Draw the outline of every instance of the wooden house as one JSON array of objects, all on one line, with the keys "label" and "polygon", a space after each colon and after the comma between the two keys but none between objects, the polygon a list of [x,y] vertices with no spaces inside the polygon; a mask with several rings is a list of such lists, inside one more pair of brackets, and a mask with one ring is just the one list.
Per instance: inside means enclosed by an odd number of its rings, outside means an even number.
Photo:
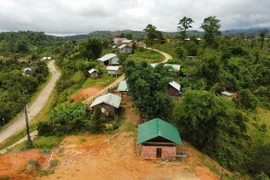
[{"label": "wooden house", "polygon": [[92,69],[88,71],[90,75],[91,78],[99,78],[99,71],[96,70],[92,68]]},{"label": "wooden house", "polygon": [[139,125],[138,127],[138,131],[137,144],[141,144],[140,151],[140,156],[144,159],[175,159],[177,154],[177,151],[176,144],[183,145],[183,144],[178,131],[176,127],[169,123],[158,118],[156,118]]},{"label": "wooden house", "polygon": [[106,66],[119,65],[119,61],[118,63],[119,60],[117,55],[113,53],[109,53],[111,54],[107,54],[98,59],[96,60],[98,60],[100,65]]},{"label": "wooden house", "polygon": [[117,114],[117,110],[119,109],[121,102],[122,98],[116,95],[109,93],[95,99],[91,105],[90,106],[91,109],[96,108],[94,107],[99,106],[101,108],[101,112],[107,116],[115,116]]},{"label": "wooden house", "polygon": [[118,47],[119,53],[122,54],[131,54],[132,52],[132,47],[130,47],[130,46],[126,44],[122,44],[122,45]]},{"label": "wooden house", "polygon": [[181,85],[178,83],[174,81],[171,81],[168,85],[167,89],[167,93],[168,95],[173,97],[178,96],[182,95],[181,94]]},{"label": "wooden house", "polygon": [[108,66],[106,69],[109,75],[116,76],[117,76],[121,74],[121,67],[119,66]]}]

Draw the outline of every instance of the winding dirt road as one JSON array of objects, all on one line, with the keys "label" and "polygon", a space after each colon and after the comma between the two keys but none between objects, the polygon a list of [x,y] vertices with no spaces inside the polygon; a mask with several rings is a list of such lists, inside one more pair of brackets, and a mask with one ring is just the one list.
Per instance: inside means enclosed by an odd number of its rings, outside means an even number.
[{"label": "winding dirt road", "polygon": [[[60,76],[60,72],[55,68],[54,64],[54,60],[48,63],[48,67],[51,74],[52,72],[52,77],[50,81],[47,85],[40,93],[33,103],[28,109],[28,115],[29,123],[33,120],[35,116],[37,116],[46,103],[54,88],[57,80],[58,80]],[[0,135],[0,144],[2,143],[10,137],[20,131],[26,126],[24,113],[22,113],[9,125],[5,128],[1,130]]]},{"label": "winding dirt road", "polygon": [[[124,74],[122,75],[112,83],[104,88],[96,94],[88,98],[84,101],[84,103],[91,104],[95,98],[104,94],[108,92],[106,91],[110,88],[114,88],[117,87],[120,82],[125,79],[125,75]],[[148,48],[147,49],[158,52],[159,53],[163,55],[164,57],[164,61],[163,59],[162,63],[166,63],[169,59],[172,59],[172,56],[162,51],[156,49]]]}]

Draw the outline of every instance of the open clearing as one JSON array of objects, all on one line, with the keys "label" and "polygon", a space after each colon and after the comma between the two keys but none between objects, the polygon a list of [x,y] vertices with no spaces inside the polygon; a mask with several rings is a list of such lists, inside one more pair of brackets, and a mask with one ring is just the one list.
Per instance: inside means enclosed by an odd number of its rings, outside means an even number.
[{"label": "open clearing", "polygon": [[[186,143],[183,147],[178,146],[179,151],[185,151],[187,155],[187,159],[170,162],[166,162],[157,160],[144,160],[137,156],[136,135],[136,126],[139,121],[139,116],[130,105],[131,102],[130,97],[124,95],[125,121],[121,127],[118,135],[111,139],[108,143],[104,142],[112,135],[104,134],[95,135],[86,133],[85,134],[68,136],[63,139],[57,148],[53,150],[52,154],[47,155],[42,154],[40,150],[34,150],[15,153],[10,153],[0,156],[0,178],[9,177],[9,179],[27,179],[54,180],[58,179],[71,180],[76,179],[85,180],[116,179],[125,180],[129,179],[133,180],[153,180],[164,179],[173,180],[177,179],[182,180],[218,180],[219,176],[208,168],[209,166],[220,170],[220,166],[213,161],[207,156],[202,154]],[[39,177],[37,169],[33,169],[29,163],[30,159],[37,161],[40,165],[38,170],[47,170],[49,166],[49,160],[58,159],[59,163],[56,167],[53,174],[46,176]],[[205,166],[208,163],[208,167]]]}]

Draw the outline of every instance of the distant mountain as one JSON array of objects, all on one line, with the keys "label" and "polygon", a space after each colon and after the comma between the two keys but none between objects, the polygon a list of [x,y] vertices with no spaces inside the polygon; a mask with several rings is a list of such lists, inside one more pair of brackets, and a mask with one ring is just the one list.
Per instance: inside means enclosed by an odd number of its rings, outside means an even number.
[{"label": "distant mountain", "polygon": [[[121,30],[117,31],[95,31],[88,34],[74,35],[60,37],[64,39],[64,40],[68,40],[73,41],[71,40],[81,41],[90,38],[94,38],[109,39],[113,39],[113,38],[118,36],[123,33],[126,34],[132,34],[134,40],[135,39],[143,39],[146,35],[146,33],[142,31],[124,30]],[[222,31],[221,30],[222,34],[238,34],[244,32],[242,33],[253,34],[259,34],[260,31],[266,28],[256,27],[251,27],[253,28],[243,29],[230,29]],[[187,32],[189,36],[202,36],[204,32],[203,31],[195,30],[191,30]],[[179,35],[179,32],[163,32],[164,35],[168,37],[169,36],[175,36]],[[268,28],[268,34],[270,34],[270,27],[266,27],[267,30]]]},{"label": "distant mountain", "polygon": [[264,28],[260,27],[251,27],[253,28],[241,29],[231,29],[223,31],[221,32],[224,34],[237,34],[242,33],[255,34],[259,34],[261,30],[262,31],[263,29],[267,29],[268,30],[268,34],[270,34],[270,27],[262,27]]}]

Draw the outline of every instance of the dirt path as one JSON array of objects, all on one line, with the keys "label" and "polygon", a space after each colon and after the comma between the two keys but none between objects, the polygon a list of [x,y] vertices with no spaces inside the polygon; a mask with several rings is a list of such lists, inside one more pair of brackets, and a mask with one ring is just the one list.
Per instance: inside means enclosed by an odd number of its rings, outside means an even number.
[{"label": "dirt path", "polygon": [[120,82],[121,81],[125,79],[125,75],[124,74],[122,75],[112,83],[104,88],[94,95],[91,96],[84,101],[84,103],[90,104],[95,98],[102,95],[107,93],[108,89],[111,88],[111,89],[117,87]]},{"label": "dirt path", "polygon": [[[44,89],[43,87],[43,89],[38,96],[34,101],[32,105],[28,108],[28,112],[29,122],[29,124],[40,111],[43,108],[52,92],[55,86],[56,82],[59,78],[60,76],[60,72],[55,68],[54,64],[54,60],[50,62],[49,62],[48,66],[49,70],[52,74],[52,77],[50,81]],[[26,126],[25,123],[25,117],[24,113],[22,113],[9,125],[0,132],[0,144],[19,131],[21,131]]]},{"label": "dirt path", "polygon": [[169,59],[172,59],[172,56],[164,52],[157,49],[149,48],[147,48],[147,49],[158,52],[158,53],[162,54],[165,58],[162,62],[162,63],[166,63]]}]

